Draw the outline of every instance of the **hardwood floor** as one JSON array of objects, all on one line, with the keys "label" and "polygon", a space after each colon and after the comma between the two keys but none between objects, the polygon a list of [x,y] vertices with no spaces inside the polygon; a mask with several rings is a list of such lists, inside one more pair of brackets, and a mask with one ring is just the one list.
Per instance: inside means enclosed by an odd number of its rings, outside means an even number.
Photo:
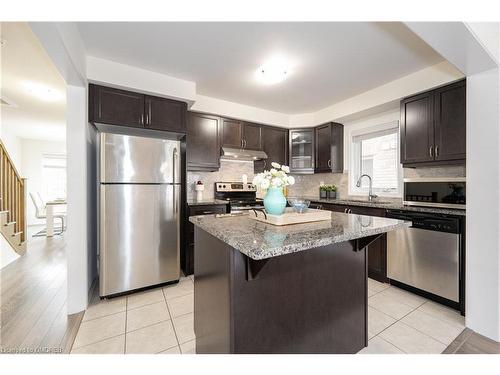
[{"label": "hardwood floor", "polygon": [[67,292],[66,283],[66,246],[64,235],[51,238],[41,237],[31,237],[32,232],[36,232],[40,228],[32,228],[29,232],[28,246],[27,253],[1,270],[1,301],[0,352],[7,353],[38,353],[69,353],[84,313],[67,316],[66,299]]},{"label": "hardwood floor", "polygon": [[500,354],[500,343],[496,342],[477,333],[467,328],[446,348],[443,354]]}]

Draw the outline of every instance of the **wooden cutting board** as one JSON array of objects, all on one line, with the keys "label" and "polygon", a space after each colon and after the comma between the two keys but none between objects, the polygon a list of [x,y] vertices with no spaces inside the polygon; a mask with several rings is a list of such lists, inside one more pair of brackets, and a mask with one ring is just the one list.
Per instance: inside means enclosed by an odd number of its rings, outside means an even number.
[{"label": "wooden cutting board", "polygon": [[252,219],[270,224],[279,226],[306,223],[318,221],[322,221],[331,220],[331,211],[322,210],[316,209],[309,209],[303,213],[298,213],[293,210],[293,208],[287,208],[282,215],[278,215],[264,214],[264,212],[258,211],[249,211],[249,217]]}]

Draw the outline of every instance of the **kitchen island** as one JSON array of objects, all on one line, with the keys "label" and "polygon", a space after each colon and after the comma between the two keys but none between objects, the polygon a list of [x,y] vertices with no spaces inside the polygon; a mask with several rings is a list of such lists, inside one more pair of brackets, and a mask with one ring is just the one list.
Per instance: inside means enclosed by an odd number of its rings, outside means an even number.
[{"label": "kitchen island", "polygon": [[248,215],[230,216],[206,215],[189,218],[195,227],[195,280],[194,323],[197,353],[356,353],[367,345],[367,261],[366,246],[383,233],[409,226],[409,222],[385,218],[332,212],[332,220],[278,227],[250,219]]}]

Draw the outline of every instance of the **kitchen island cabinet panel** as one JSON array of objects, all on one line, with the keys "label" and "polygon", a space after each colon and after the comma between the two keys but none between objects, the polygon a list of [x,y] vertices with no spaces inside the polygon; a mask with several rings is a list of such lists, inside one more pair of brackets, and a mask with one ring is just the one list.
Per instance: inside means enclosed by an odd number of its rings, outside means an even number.
[{"label": "kitchen island cabinet panel", "polygon": [[355,251],[355,246],[351,241],[317,248],[312,251],[302,252],[265,260],[254,261],[203,230],[195,227],[195,300],[194,304],[196,344],[196,353],[280,354],[319,353],[356,353],[367,345],[367,319],[365,306],[367,299],[366,250]]}]

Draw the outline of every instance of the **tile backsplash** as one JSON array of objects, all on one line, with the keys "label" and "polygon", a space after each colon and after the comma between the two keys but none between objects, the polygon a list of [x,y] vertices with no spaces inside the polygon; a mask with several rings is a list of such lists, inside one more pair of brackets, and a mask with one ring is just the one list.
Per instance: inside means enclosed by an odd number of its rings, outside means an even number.
[{"label": "tile backsplash", "polygon": [[466,177],[466,169],[465,165],[458,165],[456,166],[446,166],[432,167],[410,168],[403,168],[403,174],[405,178],[431,177]]},{"label": "tile backsplash", "polygon": [[198,180],[203,181],[205,188],[203,195],[204,199],[212,199],[214,196],[214,183],[221,181],[232,181],[237,182],[242,181],[242,175],[246,174],[250,183],[253,179],[254,173],[253,161],[236,161],[220,160],[220,170],[213,172],[187,172],[187,199],[189,200],[193,199],[196,195],[194,188],[194,186]]},{"label": "tile backsplash", "polygon": [[[250,183],[254,176],[253,162],[250,162],[221,160],[221,166],[219,171],[211,172],[187,172],[187,198],[192,200],[195,196],[194,186],[198,180],[202,180],[205,185],[205,190],[203,194],[205,199],[210,199],[214,197],[214,183],[218,181],[241,181],[242,175],[246,174]],[[337,186],[338,197],[342,199],[349,198],[348,193],[348,173],[317,173],[319,174],[302,175],[292,174],[296,181],[294,185],[289,187],[289,196],[319,196],[319,187],[321,183],[328,184],[334,184]],[[423,167],[419,168],[403,168],[403,175],[405,178],[426,177],[466,177],[466,171],[465,166],[458,166]],[[258,191],[258,196],[262,197],[262,193]]]},{"label": "tile backsplash", "polygon": [[301,175],[293,175],[295,179],[295,184],[289,187],[289,196],[313,196],[311,197],[319,196],[319,187],[321,183],[328,184],[332,184],[336,185],[338,189],[337,192],[339,198],[346,198],[348,194],[348,173],[317,173],[319,174]]}]

